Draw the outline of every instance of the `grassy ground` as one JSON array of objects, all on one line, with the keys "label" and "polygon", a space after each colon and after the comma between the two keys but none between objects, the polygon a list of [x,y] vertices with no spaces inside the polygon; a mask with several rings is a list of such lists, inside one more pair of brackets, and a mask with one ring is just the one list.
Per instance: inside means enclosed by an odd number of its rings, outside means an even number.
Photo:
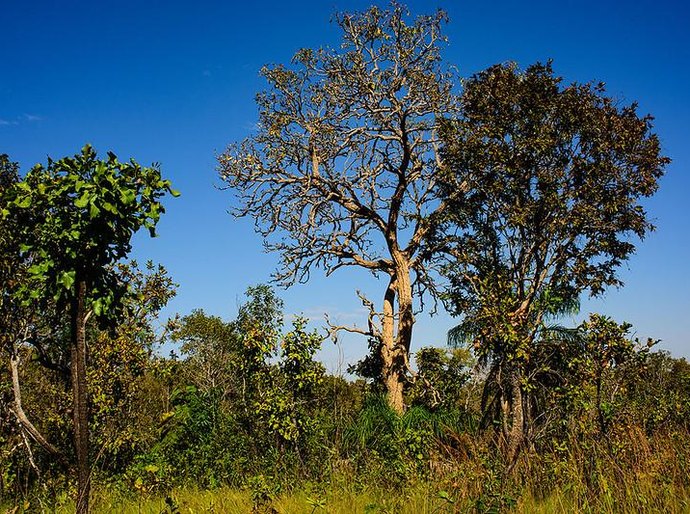
[{"label": "grassy ground", "polygon": [[[249,491],[224,488],[208,491],[200,491],[191,489],[175,490],[166,496],[144,496],[125,498],[98,492],[94,494],[94,513],[141,514],[197,514],[206,513],[229,514],[246,514],[252,512],[268,514],[356,514],[429,514],[491,512],[513,512],[522,514],[565,513],[690,513],[690,490],[679,490],[673,487],[653,487],[643,479],[630,485],[625,491],[618,490],[592,497],[575,487],[567,487],[540,499],[526,493],[517,499],[499,493],[476,498],[464,498],[443,492],[429,484],[420,484],[400,491],[366,490],[356,492],[345,490],[328,490],[320,494],[300,492],[279,495],[253,511],[252,495]],[[46,505],[30,504],[6,508],[3,512],[42,512],[69,513],[74,511],[70,503],[65,503],[54,509]]]},{"label": "grassy ground", "polygon": [[[381,487],[395,477],[386,468],[355,472],[339,471],[324,477],[322,482],[305,482],[280,488],[273,479],[260,475],[248,479],[246,489],[220,487],[209,491],[186,488],[173,489],[168,493],[156,493],[160,483],[135,484],[139,489],[130,489],[121,481],[109,489],[95,485],[92,497],[93,513],[98,514],[196,514],[207,513],[230,514],[400,514],[490,513],[511,512],[522,514],[559,513],[569,514],[620,513],[690,513],[690,448],[685,437],[668,437],[646,443],[644,438],[630,436],[628,446],[610,449],[608,445],[592,445],[587,449],[578,447],[576,439],[568,444],[575,450],[560,454],[533,455],[523,459],[507,477],[501,467],[478,456],[448,461],[445,466],[440,460],[427,474],[434,480],[398,481],[398,487]],[[28,503],[17,505],[0,505],[0,513],[50,512],[65,514],[75,511],[67,490],[50,502],[38,495]]]}]

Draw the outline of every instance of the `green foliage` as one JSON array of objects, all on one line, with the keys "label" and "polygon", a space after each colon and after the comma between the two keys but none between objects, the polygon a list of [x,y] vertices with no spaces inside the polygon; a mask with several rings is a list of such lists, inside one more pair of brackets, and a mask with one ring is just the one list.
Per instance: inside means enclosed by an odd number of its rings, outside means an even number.
[{"label": "green foliage", "polygon": [[442,187],[451,204],[441,227],[454,226],[459,236],[448,238],[444,229],[435,244],[443,245],[452,257],[446,269],[452,284],[448,297],[450,309],[464,317],[465,332],[471,333],[480,357],[495,356],[524,363],[529,357],[532,342],[548,317],[562,313],[564,306],[576,305],[580,293],[600,294],[606,286],[620,285],[616,270],[635,250],[630,236],[644,237],[652,228],[639,199],[652,195],[669,159],[661,155],[659,140],[651,131],[651,117],[637,115],[636,105],[624,106],[607,96],[602,84],[575,84],[564,86],[549,64],[535,64],[522,71],[513,64],[492,66],[465,82],[460,119],[449,121],[444,131],[445,153],[448,169],[442,178]]},{"label": "green foliage", "polygon": [[307,319],[299,317],[293,321],[293,330],[284,336],[281,344],[282,348],[278,368],[274,374],[275,384],[266,391],[265,398],[256,405],[258,416],[283,442],[299,449],[301,440],[316,427],[311,415],[314,411],[315,398],[314,394],[323,381],[324,369],[323,365],[314,361],[314,354],[321,347],[322,339],[316,332],[306,333]]},{"label": "green foliage", "polygon": [[134,260],[131,264],[120,263],[117,267],[117,273],[127,292],[124,301],[121,318],[115,330],[102,331],[95,335],[87,366],[91,419],[95,443],[99,449],[99,468],[110,472],[123,469],[149,444],[155,430],[154,416],[142,403],[142,397],[146,395],[147,383],[157,364],[153,353],[160,337],[155,333],[155,322],[160,311],[176,293],[176,287],[165,268],[148,262],[142,271]]},{"label": "green foliage", "polygon": [[176,342],[182,342],[181,349],[182,353],[185,358],[185,364],[182,369],[187,381],[202,391],[219,395],[219,401],[230,401],[238,397],[240,389],[240,379],[234,371],[239,366],[240,336],[234,323],[227,323],[218,317],[206,315],[203,310],[195,310],[190,314],[172,322],[171,339]]},{"label": "green foliage", "polygon": [[156,224],[164,210],[159,200],[167,193],[178,195],[171,188],[169,181],[163,180],[157,167],[143,168],[134,161],[122,164],[113,153],[109,153],[107,160],[98,160],[95,150],[87,145],[80,154],[56,161],[49,160],[47,167],[37,164],[15,188],[12,209],[20,213],[20,227],[24,240],[23,252],[31,252],[32,262],[29,272],[31,280],[24,290],[27,297],[37,297],[39,291],[44,291],[57,301],[65,301],[73,293],[76,273],[89,280],[93,310],[100,315],[114,300],[113,295],[118,289],[107,266],[126,256],[131,248],[130,241],[133,234],[141,227],[146,227],[154,236]]},{"label": "green foliage", "polygon": [[270,287],[265,285],[248,288],[247,293],[249,301],[240,308],[237,321],[238,330],[241,338],[242,352],[240,364],[240,368],[246,375],[251,376],[254,372],[266,367],[268,359],[274,355],[278,347],[280,331],[283,321],[282,302]]},{"label": "green foliage", "polygon": [[510,482],[504,479],[501,465],[494,461],[490,460],[485,463],[486,469],[483,477],[478,496],[473,500],[473,507],[475,512],[485,514],[497,514],[512,510],[517,504],[517,499],[519,496],[519,490],[516,484]]},{"label": "green foliage", "polygon": [[574,332],[564,332],[568,337],[559,337],[557,333],[552,331],[549,338],[541,342],[530,366],[535,398],[540,402],[539,408],[554,413],[553,409],[563,409],[555,418],[567,424],[560,425],[572,431],[575,427],[568,423],[568,412],[577,412],[576,423],[579,430],[589,431],[596,426],[600,434],[606,434],[612,425],[628,424],[625,420],[630,404],[628,389],[631,380],[644,375],[650,351],[656,341],[649,340],[644,345],[628,336],[631,327],[628,323],[619,324],[607,317],[592,313],[587,321],[583,322]]},{"label": "green foliage", "polygon": [[280,491],[280,486],[271,476],[267,477],[263,475],[257,475],[248,479],[247,488],[251,493],[252,509],[252,513],[267,513],[276,512],[270,506],[272,502],[276,497]]},{"label": "green foliage", "polygon": [[470,370],[471,357],[468,351],[461,348],[457,348],[450,351],[433,347],[427,347],[419,350],[415,356],[418,369],[418,376],[410,393],[412,405],[420,405],[429,410],[451,410],[457,407],[464,387],[470,378]]},{"label": "green foliage", "polygon": [[18,222],[16,213],[10,210],[14,201],[13,192],[20,180],[18,164],[11,161],[6,154],[0,154],[0,351],[11,350],[16,336],[21,330],[24,321],[27,316],[26,310],[12,300],[23,280],[28,264],[20,255],[20,249],[23,245],[23,240],[17,229]]},{"label": "green foliage", "polygon": [[383,343],[379,338],[371,337],[368,340],[368,353],[360,360],[355,363],[348,366],[347,372],[357,376],[368,381],[372,391],[380,393],[384,391],[383,359],[381,354]]},{"label": "green foliage", "polygon": [[312,359],[320,346],[322,337],[306,330],[307,320],[297,317],[290,332],[282,333],[282,303],[270,287],[258,286],[247,289],[248,302],[240,307],[237,320],[226,322],[198,311],[171,322],[173,341],[181,341],[185,359],[177,364],[177,381],[173,386],[170,410],[164,414],[159,439],[143,462],[156,465],[160,473],[182,467],[186,471],[168,476],[169,483],[186,483],[190,481],[210,486],[224,482],[241,485],[248,475],[264,473],[278,465],[290,467],[292,462],[304,462],[322,447],[309,444],[319,434],[317,413],[320,406],[316,394],[322,390],[324,373],[323,366]]},{"label": "green foliage", "polygon": [[454,434],[460,429],[461,420],[445,411],[433,412],[418,406],[412,407],[401,416],[393,411],[383,396],[374,394],[367,398],[361,410],[353,421],[347,428],[344,436],[345,452],[355,461],[358,475],[366,476],[369,483],[391,484],[399,486],[414,477],[423,478],[429,475],[429,462],[438,456],[440,449],[446,444],[450,444]]},{"label": "green foliage", "polygon": [[652,131],[651,116],[638,116],[636,104],[626,106],[607,96],[603,84],[563,84],[562,78],[555,75],[550,64],[534,64],[522,71],[513,63],[492,66],[465,81],[459,118],[448,120],[442,132],[446,167],[439,177],[441,195],[449,208],[436,219],[436,234],[430,238],[430,260],[439,264],[450,283],[444,299],[451,311],[462,318],[459,326],[450,333],[451,341],[468,343],[488,372],[483,402],[486,420],[501,426],[508,460],[513,460],[532,430],[533,388],[534,359],[548,331],[548,321],[578,308],[580,294],[600,295],[606,287],[621,285],[617,268],[634,253],[633,237],[642,238],[653,228],[640,201],[654,193],[669,159],[662,155],[659,140]]},{"label": "green foliage", "polygon": [[[26,309],[41,310],[36,316],[45,319],[48,312],[56,315],[52,323],[59,323],[63,312],[68,309],[70,316],[70,350],[69,367],[73,392],[74,440],[78,477],[77,512],[88,512],[90,479],[89,430],[86,363],[88,358],[86,340],[87,321],[92,315],[101,322],[115,321],[121,310],[128,292],[127,285],[115,271],[115,264],[131,251],[131,238],[140,227],[147,227],[152,235],[163,209],[160,200],[166,193],[177,194],[161,176],[158,167],[142,168],[134,161],[120,163],[114,154],[109,153],[107,160],[98,160],[95,151],[87,144],[79,154],[56,161],[49,159],[47,166],[37,165],[27,173],[26,177],[2,193],[2,208],[0,214],[4,224],[12,220],[14,238],[22,243],[10,249],[15,269],[24,271],[21,282],[11,291],[13,304],[20,301]],[[50,342],[33,344],[38,349],[55,346]],[[34,429],[33,439],[42,440],[42,447],[51,447],[42,437],[37,437]],[[25,316],[25,334],[29,329],[32,320]],[[30,430],[31,423],[23,420],[22,429]],[[16,357],[14,343],[9,350]]]},{"label": "green foliage", "polygon": [[[632,373],[626,374],[626,394],[628,403],[634,413],[631,417],[638,422],[642,422],[646,433],[651,434],[661,431],[667,431],[672,427],[690,428],[690,364],[684,359],[674,359],[666,352],[654,352],[647,355],[644,362],[644,368],[638,373]],[[642,416],[636,420],[635,414]]]},{"label": "green foliage", "polygon": [[[90,425],[95,451],[77,459],[100,490],[97,511],[180,512],[541,512],[685,511],[690,503],[690,365],[631,337],[631,326],[594,313],[576,329],[550,324],[578,310],[580,295],[621,284],[616,270],[635,251],[633,240],[653,230],[640,200],[653,194],[667,163],[649,118],[607,96],[602,84],[564,84],[547,63],[521,70],[512,64],[494,66],[466,80],[460,100],[453,93],[453,80],[439,57],[444,12],[407,23],[404,6],[336,16],[344,37],[342,49],[300,50],[291,65],[263,69],[271,90],[258,95],[261,123],[256,135],[220,155],[221,175],[242,197],[236,215],[251,216],[283,260],[276,279],[286,284],[307,279],[311,269],[356,265],[389,279],[386,316],[371,307],[368,333],[371,354],[349,369],[365,381],[329,375],[315,357],[323,339],[302,316],[284,325],[283,303],[270,286],[250,287],[235,320],[227,321],[198,309],[170,321],[162,335],[155,322],[177,287],[164,268],[124,263],[134,232],[146,227],[153,236],[165,194],[177,195],[156,167],[121,162],[112,154],[102,161],[88,145],[78,155],[33,168],[23,180],[8,155],[0,155],[0,348],[20,364],[17,378],[0,366],[0,508],[11,511],[74,511],[68,500],[75,479],[31,439],[14,401],[13,378],[21,384],[29,417],[61,453],[70,453],[76,426]],[[407,369],[414,297],[433,287],[438,269],[449,279],[446,304],[463,319],[449,335],[454,349],[422,348],[416,354],[417,374]],[[72,424],[69,418],[84,406],[69,400],[75,362],[86,362],[89,418]],[[397,412],[380,392],[390,377],[405,380],[405,411]],[[78,323],[90,340],[88,356],[70,352]],[[158,355],[160,342],[179,343],[182,357]],[[91,314],[66,322],[81,298]]]}]

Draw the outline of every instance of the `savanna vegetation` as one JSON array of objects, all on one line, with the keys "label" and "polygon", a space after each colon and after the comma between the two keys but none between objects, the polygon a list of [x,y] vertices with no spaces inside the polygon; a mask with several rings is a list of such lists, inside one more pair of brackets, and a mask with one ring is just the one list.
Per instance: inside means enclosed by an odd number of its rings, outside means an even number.
[{"label": "savanna vegetation", "polygon": [[[364,325],[313,329],[307,318],[287,316],[277,290],[263,283],[249,288],[235,319],[222,319],[196,309],[163,322],[159,315],[176,292],[175,281],[161,265],[129,261],[132,236],[142,227],[154,234],[166,198],[178,195],[158,169],[108,155],[102,160],[88,144],[79,154],[39,165],[23,174],[8,155],[0,156],[0,505],[9,512],[360,512],[364,513],[519,512],[690,512],[690,364],[635,338],[630,324],[596,313],[575,327],[563,323],[579,310],[579,299],[622,284],[617,271],[653,227],[642,201],[655,193],[667,163],[649,117],[608,95],[602,83],[566,83],[548,63],[495,65],[462,81],[442,58],[444,12],[412,19],[400,4],[389,8],[339,14],[335,19],[342,32],[342,47],[299,51],[289,65],[263,68],[269,88],[257,96],[259,123],[256,133],[218,155],[218,172],[233,201],[233,215],[252,218],[268,249],[279,254],[278,285],[307,282],[311,274],[356,266],[383,280],[378,300],[354,290],[369,313]],[[329,374],[315,356],[322,344],[346,331],[367,339],[371,351],[342,377]],[[445,307],[458,320],[438,346],[412,349],[416,312]]]}]

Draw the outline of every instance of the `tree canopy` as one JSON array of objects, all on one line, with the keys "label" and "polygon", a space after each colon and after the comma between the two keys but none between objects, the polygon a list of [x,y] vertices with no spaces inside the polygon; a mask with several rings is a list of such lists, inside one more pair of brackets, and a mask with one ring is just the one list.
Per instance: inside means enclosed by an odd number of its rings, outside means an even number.
[{"label": "tree canopy", "polygon": [[46,167],[40,164],[30,170],[24,179],[17,184],[14,192],[13,209],[19,217],[16,229],[22,232],[23,245],[21,251],[30,256],[29,280],[25,289],[26,295],[32,297],[44,294],[63,304],[68,303],[75,293],[74,286],[78,278],[87,281],[91,305],[96,315],[102,314],[113,301],[118,288],[111,265],[126,256],[131,250],[131,238],[138,229],[145,226],[155,236],[155,226],[161,214],[165,212],[160,200],[165,194],[178,194],[171,189],[170,181],[162,179],[158,166],[142,167],[134,161],[121,163],[111,151],[105,160],[99,160],[94,149],[87,144],[79,154],[56,161],[49,159]]}]

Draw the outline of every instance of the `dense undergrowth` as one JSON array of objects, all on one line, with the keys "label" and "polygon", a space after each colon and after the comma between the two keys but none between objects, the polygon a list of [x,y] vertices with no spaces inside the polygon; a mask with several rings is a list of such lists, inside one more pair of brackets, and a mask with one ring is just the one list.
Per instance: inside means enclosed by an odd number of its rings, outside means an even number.
[{"label": "dense undergrowth", "polygon": [[[320,478],[297,480],[287,475],[253,475],[240,486],[219,485],[211,488],[202,488],[190,481],[174,485],[152,478],[143,489],[140,484],[129,490],[123,481],[100,481],[93,499],[95,512],[147,513],[202,512],[233,513],[257,512],[304,513],[328,512],[335,513],[428,513],[473,512],[686,512],[690,511],[690,485],[687,472],[690,456],[685,439],[677,435],[661,435],[650,440],[637,433],[638,439],[629,439],[627,447],[614,451],[607,444],[584,448],[572,441],[572,449],[556,451],[547,455],[524,455],[509,477],[500,462],[480,454],[457,459],[425,462],[430,469],[427,473],[411,475],[387,487],[383,475],[350,472],[335,469]],[[16,512],[72,512],[73,506],[69,488],[57,488],[61,491],[36,490],[19,501],[4,503],[8,510]]]},{"label": "dense undergrowth", "polygon": [[[143,324],[122,325],[116,333],[99,333],[89,365],[93,450],[93,512],[363,512],[367,513],[516,512],[681,512],[690,511],[690,430],[690,367],[687,362],[633,341],[600,347],[568,341],[543,341],[545,356],[555,343],[570,352],[567,361],[545,359],[533,363],[532,381],[523,385],[529,399],[525,425],[527,436],[516,461],[506,460],[506,441],[501,410],[491,410],[491,388],[486,373],[467,350],[421,349],[417,354],[418,379],[408,387],[406,410],[401,416],[391,409],[364,363],[352,368],[363,376],[354,381],[328,375],[313,356],[321,340],[298,318],[283,332],[280,302],[267,287],[250,290],[250,299],[232,323],[198,312],[171,322],[169,338],[180,343],[184,358],[156,356]],[[9,512],[71,512],[76,478],[21,432],[11,409],[13,404],[9,376],[0,374],[3,413],[0,435],[0,505]],[[59,371],[48,371],[26,347],[20,374],[25,407],[47,438],[68,456],[70,451],[69,390]],[[584,327],[581,340],[586,342],[591,324]],[[628,326],[615,325],[623,335]]]}]

